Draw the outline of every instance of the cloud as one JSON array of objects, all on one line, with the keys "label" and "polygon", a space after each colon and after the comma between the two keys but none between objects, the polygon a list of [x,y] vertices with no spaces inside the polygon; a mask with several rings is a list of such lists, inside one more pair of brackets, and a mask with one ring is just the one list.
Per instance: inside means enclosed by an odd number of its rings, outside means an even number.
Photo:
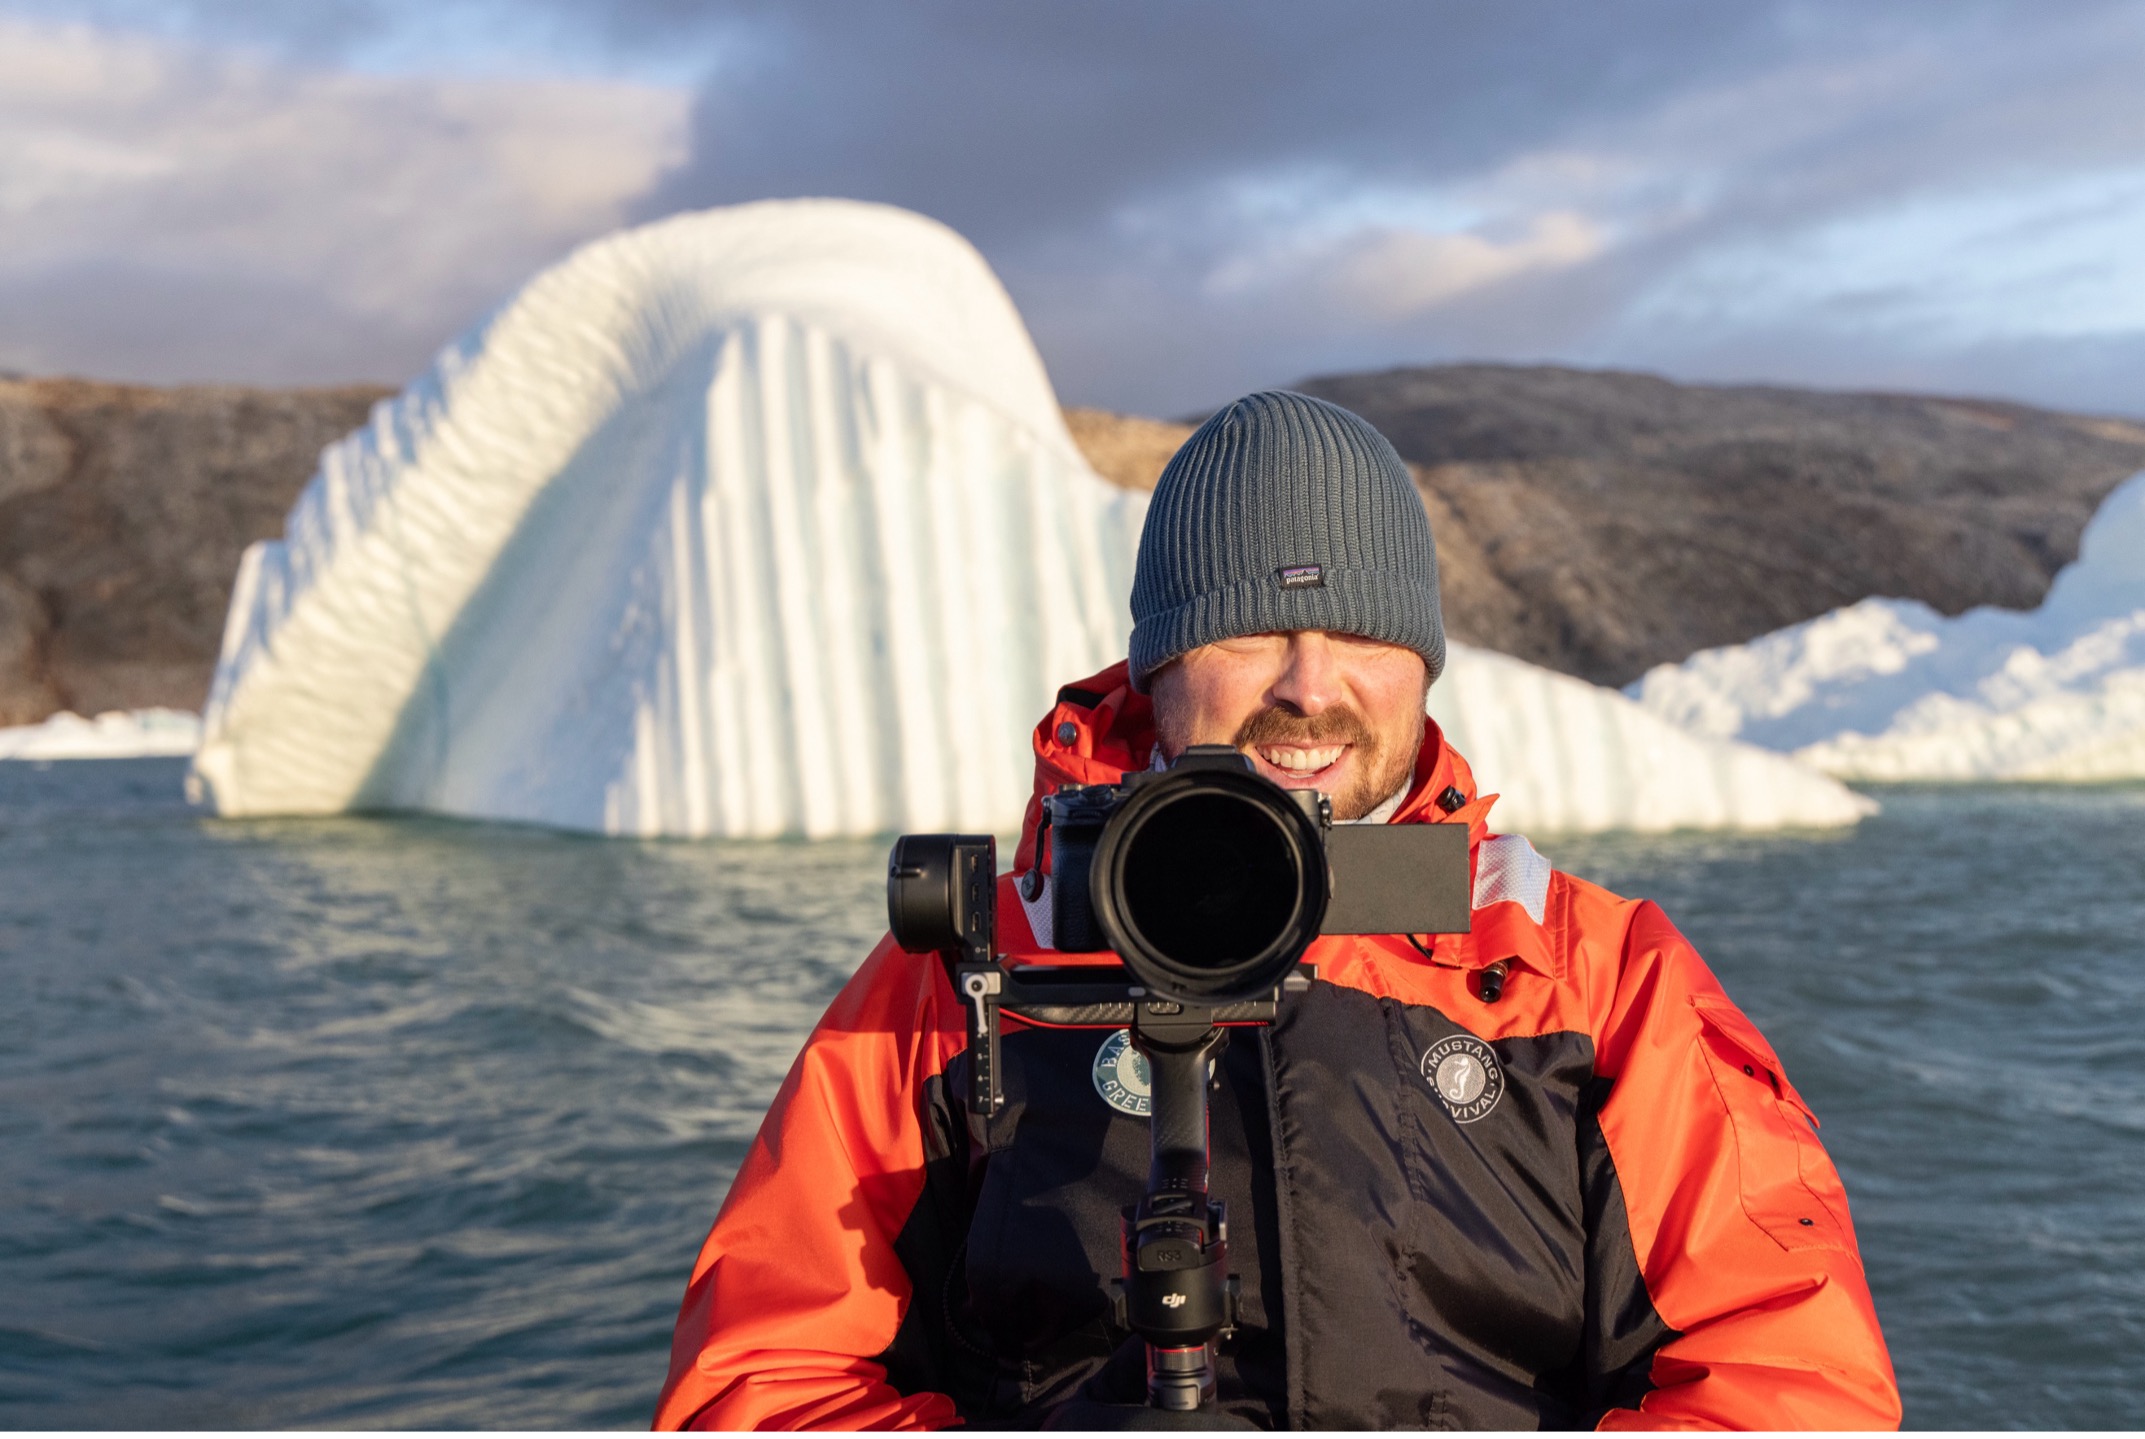
[{"label": "cloud", "polygon": [[[1652,363],[1682,356],[1707,378],[1770,377],[1767,350],[1734,337],[1795,329],[1798,377],[1829,333],[1833,385],[1916,370],[1944,347],[1995,366],[2061,290],[2066,313],[2140,286],[2139,263],[2106,224],[2087,225],[2077,199],[2145,145],[2134,79],[2145,56],[2145,6],[2083,2],[2055,25],[2031,7],[1793,0],[1743,6],[1336,5],[1306,27],[1300,9],[1268,5],[982,7],[941,1],[893,8],[836,3],[727,6],[723,15],[754,61],[711,74],[695,113],[693,155],[642,205],[642,214],[769,193],[854,193],[923,209],[970,233],[1007,278],[1064,393],[1077,400],[1175,412],[1313,369],[1464,357]],[[1984,389],[2015,391],[2035,376],[1969,368]],[[2080,402],[2125,403],[2113,376]],[[1901,287],[1872,303],[1886,273]],[[2062,236],[2027,243],[2036,223]]]},{"label": "cloud", "polygon": [[896,6],[853,0],[723,6],[725,43],[750,61],[719,66],[702,89],[692,156],[643,207],[649,211],[802,191],[847,194],[911,206],[943,218],[995,253],[1089,229],[1119,233],[1142,212],[1182,211],[1188,198],[1233,210],[1248,193],[1317,179],[1307,197],[1344,203],[1355,188],[1399,195],[1489,172],[1577,126],[1614,118],[1651,94],[1738,75],[1763,57],[1772,23],[1766,9],[1678,0],[1633,0],[1614,9],[1520,0],[1502,5],[1330,3],[1308,18],[1299,6],[1226,0],[1083,0],[1083,4],[1007,5],[991,0],[923,0]]},{"label": "cloud", "polygon": [[[95,18],[111,32],[69,32],[119,70],[144,55],[149,80],[74,82],[55,99],[0,98],[0,144],[24,143],[33,161],[0,163],[0,227],[31,205],[44,271],[0,233],[0,317],[37,314],[38,334],[74,333],[83,367],[108,369],[129,308],[177,347],[190,293],[218,312],[196,323],[204,364],[232,365],[249,342],[321,374],[331,328],[349,355],[416,355],[572,241],[614,222],[773,195],[838,194],[905,204],[973,238],[1008,282],[1066,399],[1171,414],[1314,371],[1458,358],[1546,359],[1663,368],[1693,378],[1941,384],[2141,411],[2136,381],[2089,358],[2134,354],[2142,260],[2135,254],[2145,3],[2072,0],[2055,24],[2044,6],[1950,0],[1625,0],[1612,8],[1543,0],[1336,0],[1313,13],[1271,0],[1097,0],[1022,6],[982,0],[500,0],[0,0]],[[109,121],[77,113],[99,87],[132,99]],[[572,141],[585,159],[552,169],[550,150]]]},{"label": "cloud", "polygon": [[630,204],[682,157],[689,98],[682,92],[623,82],[377,76],[309,68],[152,38],[0,18],[0,321],[0,365],[32,371],[77,370],[141,379],[213,378],[274,381],[402,377],[420,367],[438,345],[569,245],[618,225]]},{"label": "cloud", "polygon": [[1369,325],[1417,319],[1455,300],[1539,271],[1564,269],[1598,257],[1607,243],[1601,227],[1584,215],[1564,210],[1528,216],[1520,233],[1503,240],[1474,230],[1435,231],[1391,226],[1372,227],[1273,267],[1232,262],[1216,274],[1214,290],[1279,290],[1313,298]]},{"label": "cloud", "polygon": [[1988,335],[2061,337],[2145,332],[2145,275],[2133,253],[2145,231],[2145,164],[1906,197],[1819,221],[1764,240],[1749,239],[1697,253],[1670,284],[1636,298],[1625,322],[1643,327],[1695,322],[1743,330],[1827,316],[1844,333],[1912,332],[1933,343],[1969,345]]}]

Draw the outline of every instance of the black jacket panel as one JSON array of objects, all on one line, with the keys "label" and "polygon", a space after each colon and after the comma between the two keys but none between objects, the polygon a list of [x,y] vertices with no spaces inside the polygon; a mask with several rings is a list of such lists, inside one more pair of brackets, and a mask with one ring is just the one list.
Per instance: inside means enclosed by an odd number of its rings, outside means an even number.
[{"label": "black jacket panel", "polygon": [[[1424,1055],[1465,1029],[1438,1011],[1323,983],[1286,1002],[1272,1031],[1235,1030],[1211,1091],[1213,1193],[1229,1204],[1232,1268],[1241,1281],[1240,1330],[1221,1350],[1221,1406],[1267,1426],[1331,1428],[1570,1427],[1622,1394],[1670,1332],[1653,1316],[1631,1256],[1613,1170],[1590,1118],[1597,1097],[1588,1038],[1564,1032],[1489,1045],[1502,1088],[1488,1111],[1461,1123],[1424,1076]],[[899,1381],[951,1393],[972,1425],[1033,1426],[1074,1391],[1117,1403],[1144,1398],[1138,1345],[1112,1323],[1108,1283],[1120,1273],[1120,1212],[1145,1186],[1147,1124],[1104,1103],[1091,1074],[1105,1031],[1022,1028],[1003,1040],[1007,1109],[975,1138],[983,1151],[961,1215],[920,1216],[956,1191],[933,1183],[918,1215],[932,1233],[966,1232],[954,1273],[946,1240],[902,1246],[918,1295],[948,1294],[945,1305],[917,1303],[904,1335],[935,1321],[946,1332],[930,1344],[909,1336],[897,1351],[944,1356],[951,1368],[928,1377],[904,1364]],[[945,1095],[963,1092],[959,1059],[926,1127],[942,1136],[964,1132]]]}]

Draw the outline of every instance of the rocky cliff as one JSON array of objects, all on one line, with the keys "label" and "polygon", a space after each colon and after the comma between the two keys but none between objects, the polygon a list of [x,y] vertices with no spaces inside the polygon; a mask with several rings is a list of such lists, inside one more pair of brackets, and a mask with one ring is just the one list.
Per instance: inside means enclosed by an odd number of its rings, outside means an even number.
[{"label": "rocky cliff", "polygon": [[218,387],[147,388],[67,380],[0,380],[0,724],[32,722],[63,707],[82,713],[157,705],[198,709],[206,696],[237,561],[248,542],[279,533],[285,512],[313,470],[321,447],[359,424],[382,391],[371,388],[271,391]]},{"label": "rocky cliff", "polygon": [[[1438,533],[1448,622],[1455,637],[1605,683],[1623,684],[1655,663],[1754,636],[1872,594],[1920,598],[1951,614],[1981,604],[2036,605],[2103,495],[2145,463],[2145,425],[1982,401],[1678,385],[1646,376],[1545,368],[1454,366],[1313,379],[1297,386],[1354,408],[1379,426],[1414,466]],[[206,695],[238,555],[250,541],[275,535],[324,445],[361,423],[381,390],[156,389],[65,380],[0,380],[0,724],[31,722],[60,708],[199,707]],[[1119,485],[1150,487],[1189,425],[1072,409],[1070,429],[1098,472]]]},{"label": "rocky cliff", "polygon": [[1645,375],[1541,367],[1445,366],[1309,379],[1297,387],[1353,409],[1378,426],[1417,469],[1438,536],[1448,621],[1456,637],[1614,686],[1703,648],[1739,642],[1873,595],[1920,599],[1949,615],[1982,603],[2026,610],[2038,605],[2056,571],[2077,556],[2080,533],[2105,495],[2145,464],[2145,425],[1990,401],[1677,384]]},{"label": "rocky cliff", "polygon": [[[1952,615],[1982,603],[2028,610],[2039,603],[2056,571],[2076,557],[2080,534],[2100,502],[2123,478],[2145,467],[2145,427],[2125,420],[2063,414],[1994,401],[1683,385],[1637,374],[1486,365],[1433,367],[1315,378],[1294,386],[1360,412],[1388,436],[1414,470],[1436,529],[1447,624],[1455,637],[1611,686],[1710,646],[1740,642],[1872,595],[1920,599]],[[1101,474],[1119,484],[1150,487],[1191,426],[1077,410],[1068,413],[1074,435]]]}]

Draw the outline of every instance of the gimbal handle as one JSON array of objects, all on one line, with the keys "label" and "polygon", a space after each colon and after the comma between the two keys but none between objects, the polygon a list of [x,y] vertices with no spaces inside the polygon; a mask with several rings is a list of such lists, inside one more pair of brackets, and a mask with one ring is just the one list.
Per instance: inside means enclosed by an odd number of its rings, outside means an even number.
[{"label": "gimbal handle", "polygon": [[1132,1024],[1133,1045],[1148,1059],[1150,1071],[1150,1167],[1146,1195],[1124,1213],[1121,1280],[1116,1288],[1120,1323],[1146,1341],[1149,1405],[1162,1410],[1193,1411],[1212,1406],[1215,1396],[1214,1340],[1235,1330],[1237,1282],[1229,1273],[1226,1206],[1209,1198],[1209,1084],[1212,1063],[1227,1043],[1227,1032],[1213,1023],[1213,1012],[1152,1001],[1139,1006]]}]

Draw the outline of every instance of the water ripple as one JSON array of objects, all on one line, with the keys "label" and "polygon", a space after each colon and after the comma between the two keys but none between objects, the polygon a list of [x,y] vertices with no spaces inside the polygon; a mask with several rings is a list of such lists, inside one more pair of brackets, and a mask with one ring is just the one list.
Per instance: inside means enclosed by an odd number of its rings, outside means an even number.
[{"label": "water ripple", "polygon": [[[882,843],[641,845],[426,820],[204,822],[179,804],[171,762],[0,768],[0,1199],[14,1219],[0,1234],[0,1423],[16,1427],[601,1427],[645,1424],[694,1252],[801,1037],[882,927]],[[1926,1427],[2124,1427],[2145,1379],[2145,1036],[2134,1020],[2145,997],[2145,788],[1885,792],[1885,814],[1853,833],[1818,838],[1708,835],[1541,840],[1563,866],[1664,904],[1776,1042],[1841,1166],[1908,1401],[1908,1423]]]}]

